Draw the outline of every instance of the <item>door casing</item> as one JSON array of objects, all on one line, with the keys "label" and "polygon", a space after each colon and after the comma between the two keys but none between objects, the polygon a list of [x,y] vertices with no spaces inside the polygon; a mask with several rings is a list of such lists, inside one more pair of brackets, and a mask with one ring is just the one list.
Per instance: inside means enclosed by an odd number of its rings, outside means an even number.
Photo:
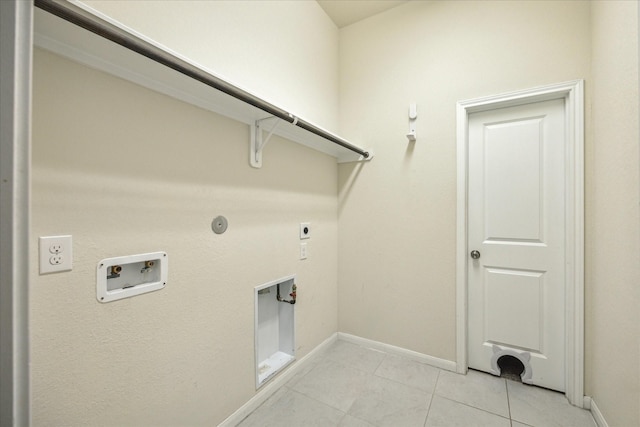
[{"label": "door casing", "polygon": [[467,258],[469,249],[467,245],[468,227],[467,206],[468,200],[468,118],[471,113],[556,99],[565,99],[566,147],[565,204],[566,242],[565,257],[566,263],[565,283],[566,291],[566,372],[565,376],[566,396],[573,405],[584,408],[584,186],[584,80],[575,80],[562,83],[457,102],[457,222],[456,279],[456,370],[460,373],[466,373],[468,369],[467,350],[468,292],[467,288],[468,284]]},{"label": "door casing", "polygon": [[27,426],[31,424],[29,326],[29,292],[30,158],[32,62],[32,44],[33,5],[32,1],[0,1],[0,61],[2,65],[0,75],[0,87],[2,92],[0,114],[0,219],[0,342],[0,426]]}]

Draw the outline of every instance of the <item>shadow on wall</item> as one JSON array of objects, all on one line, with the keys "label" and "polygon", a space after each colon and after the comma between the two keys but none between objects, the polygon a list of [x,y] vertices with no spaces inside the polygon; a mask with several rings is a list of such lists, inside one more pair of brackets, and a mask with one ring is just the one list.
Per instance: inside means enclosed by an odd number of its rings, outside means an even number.
[{"label": "shadow on wall", "polygon": [[344,206],[362,170],[365,166],[367,162],[358,162],[356,163],[348,163],[344,164],[339,167],[338,190],[338,213],[341,214]]},{"label": "shadow on wall", "polygon": [[[211,186],[238,189],[277,189],[282,192],[335,196],[335,187],[327,184],[327,178],[334,179],[337,169],[334,158],[275,136],[265,151],[264,167],[259,170],[249,167],[249,126],[78,64],[36,48],[34,54],[34,93],[43,107],[34,111],[34,141],[44,141],[34,147],[33,162],[40,168],[66,171],[99,183],[103,176],[127,180],[143,186],[146,182]],[[74,85],[65,85],[56,80],[59,75],[73,76]]]}]

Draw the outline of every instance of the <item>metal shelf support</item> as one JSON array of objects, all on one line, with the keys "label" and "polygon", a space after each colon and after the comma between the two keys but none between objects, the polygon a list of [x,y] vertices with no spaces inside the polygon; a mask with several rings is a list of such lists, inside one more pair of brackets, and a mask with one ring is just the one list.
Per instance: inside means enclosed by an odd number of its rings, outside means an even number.
[{"label": "metal shelf support", "polygon": [[[257,120],[250,126],[250,163],[253,168],[262,168],[262,155],[264,149],[270,140],[274,132],[283,119],[273,116]],[[267,123],[273,123],[268,131],[268,134],[264,138],[263,129]]]}]

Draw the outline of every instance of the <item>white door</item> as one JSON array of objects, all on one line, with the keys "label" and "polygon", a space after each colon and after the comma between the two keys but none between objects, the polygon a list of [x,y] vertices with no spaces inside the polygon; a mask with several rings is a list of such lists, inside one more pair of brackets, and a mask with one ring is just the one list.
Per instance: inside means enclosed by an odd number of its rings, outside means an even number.
[{"label": "white door", "polygon": [[564,98],[469,114],[468,227],[468,355],[469,367],[499,375],[496,361],[504,355],[511,355],[521,360],[526,368],[522,381],[560,391],[565,389],[565,141]]}]

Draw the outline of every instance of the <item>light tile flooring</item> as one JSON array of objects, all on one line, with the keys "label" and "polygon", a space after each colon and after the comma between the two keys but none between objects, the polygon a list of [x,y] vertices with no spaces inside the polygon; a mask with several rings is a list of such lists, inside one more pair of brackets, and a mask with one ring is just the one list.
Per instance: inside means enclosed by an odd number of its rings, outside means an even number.
[{"label": "light tile flooring", "polygon": [[466,376],[446,371],[402,357],[366,348],[344,341],[339,340],[323,353],[316,357],[257,409],[240,423],[237,427],[293,427],[328,426],[351,427],[494,426],[515,427],[536,426],[550,426],[593,427],[597,425],[588,411],[571,406],[562,394],[470,370]]}]

